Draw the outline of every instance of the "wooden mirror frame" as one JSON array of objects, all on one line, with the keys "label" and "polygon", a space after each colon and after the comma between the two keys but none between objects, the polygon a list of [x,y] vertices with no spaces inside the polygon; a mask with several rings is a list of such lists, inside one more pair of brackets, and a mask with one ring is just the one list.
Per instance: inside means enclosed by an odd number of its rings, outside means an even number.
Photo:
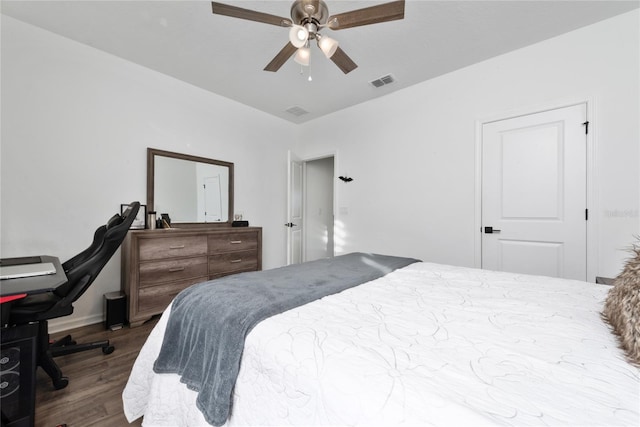
[{"label": "wooden mirror frame", "polygon": [[234,206],[234,163],[207,158],[168,151],[151,148],[147,148],[147,212],[155,211],[154,206],[155,180],[154,181],[155,171],[155,157],[159,156],[220,166],[229,168],[229,187],[228,192],[229,196],[228,207],[228,217],[226,222],[177,222],[181,227],[185,226],[228,226],[233,222]]}]

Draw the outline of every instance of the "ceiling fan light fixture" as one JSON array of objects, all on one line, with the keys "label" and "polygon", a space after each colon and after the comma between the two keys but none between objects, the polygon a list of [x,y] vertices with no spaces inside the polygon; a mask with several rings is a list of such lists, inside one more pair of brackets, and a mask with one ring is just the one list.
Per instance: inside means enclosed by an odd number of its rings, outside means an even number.
[{"label": "ceiling fan light fixture", "polygon": [[323,37],[318,37],[318,46],[322,51],[328,60],[333,56],[337,49],[339,45],[337,41],[331,38],[326,36],[321,36]]},{"label": "ceiling fan light fixture", "polygon": [[299,48],[298,48],[297,52],[294,58],[294,61],[301,65],[305,66],[309,66],[310,60],[310,51],[309,47],[301,47]]},{"label": "ceiling fan light fixture", "polygon": [[289,39],[292,45],[298,48],[301,48],[307,42],[309,34],[308,30],[304,27],[299,25],[293,25],[289,32]]}]

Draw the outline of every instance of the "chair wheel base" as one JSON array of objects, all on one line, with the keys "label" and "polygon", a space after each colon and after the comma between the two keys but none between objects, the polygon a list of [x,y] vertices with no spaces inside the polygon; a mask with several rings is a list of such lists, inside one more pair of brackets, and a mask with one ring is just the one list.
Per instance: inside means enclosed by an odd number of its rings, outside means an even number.
[{"label": "chair wheel base", "polygon": [[107,347],[103,347],[102,350],[103,354],[108,355],[106,354],[111,354],[115,349],[115,347],[111,345]]},{"label": "chair wheel base", "polygon": [[69,381],[67,377],[62,377],[58,379],[53,379],[53,385],[56,390],[59,390],[64,388],[68,385]]}]

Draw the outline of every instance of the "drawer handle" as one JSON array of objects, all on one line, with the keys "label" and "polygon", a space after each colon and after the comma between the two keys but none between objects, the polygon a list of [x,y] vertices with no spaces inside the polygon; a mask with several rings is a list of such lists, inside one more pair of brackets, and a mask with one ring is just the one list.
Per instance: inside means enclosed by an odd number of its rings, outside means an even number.
[{"label": "drawer handle", "polygon": [[230,241],[230,244],[241,244],[242,242],[242,240],[237,240],[233,241]]},{"label": "drawer handle", "polygon": [[181,249],[185,248],[185,247],[184,243],[183,245],[171,246],[169,247],[170,251],[172,249]]},{"label": "drawer handle", "polygon": [[170,267],[169,272],[177,272],[184,271],[185,268],[183,267],[177,267],[173,268],[171,268]]},{"label": "drawer handle", "polygon": [[238,259],[234,260],[230,260],[230,263],[238,263],[242,262],[242,259]]}]

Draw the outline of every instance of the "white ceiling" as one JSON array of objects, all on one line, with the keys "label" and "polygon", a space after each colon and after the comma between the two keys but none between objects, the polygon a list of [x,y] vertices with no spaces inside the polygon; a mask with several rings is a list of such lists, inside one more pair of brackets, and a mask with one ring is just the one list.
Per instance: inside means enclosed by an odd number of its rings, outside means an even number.
[{"label": "white ceiling", "polygon": [[[322,31],[338,40],[342,49],[358,64],[358,68],[345,75],[313,45],[311,67],[301,74],[301,67],[291,59],[276,73],[262,71],[266,65],[288,41],[288,29],[270,25],[212,14],[210,1],[25,1],[1,1],[2,13],[112,54],[292,122],[301,123],[427,80],[437,76],[640,7],[638,0],[614,1],[539,1],[453,1],[407,0],[404,20],[383,23],[337,31]],[[288,18],[292,1],[219,1]],[[359,1],[327,0],[330,15],[382,3],[386,1]],[[391,73],[397,82],[376,89],[368,82]],[[307,114],[296,116],[285,111],[294,106],[307,110]]]}]

